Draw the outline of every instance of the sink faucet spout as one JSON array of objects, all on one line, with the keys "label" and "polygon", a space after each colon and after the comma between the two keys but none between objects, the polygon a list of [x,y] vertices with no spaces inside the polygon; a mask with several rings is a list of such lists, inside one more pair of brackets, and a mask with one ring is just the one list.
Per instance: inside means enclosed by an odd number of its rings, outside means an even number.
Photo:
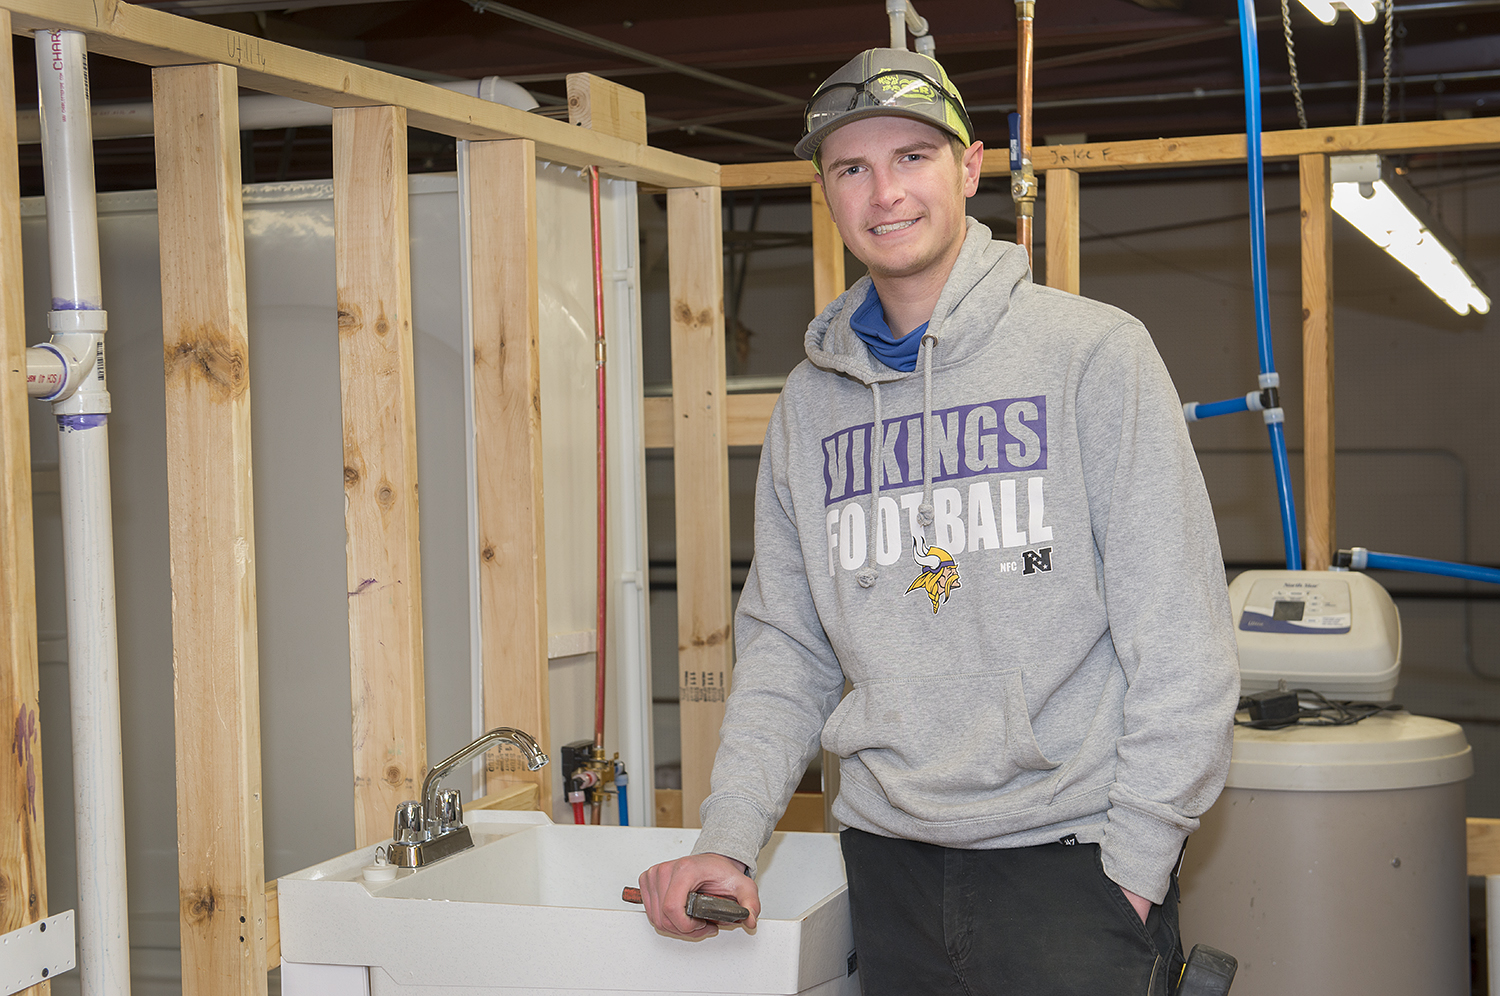
[{"label": "sink faucet spout", "polygon": [[535,771],[549,763],[549,757],[529,734],[513,728],[501,727],[489,731],[475,741],[434,765],[425,777],[422,788],[423,810],[428,822],[436,821],[439,812],[438,799],[438,786],[441,779],[458,766],[500,744],[508,743],[520,750],[525,758],[528,770]]}]

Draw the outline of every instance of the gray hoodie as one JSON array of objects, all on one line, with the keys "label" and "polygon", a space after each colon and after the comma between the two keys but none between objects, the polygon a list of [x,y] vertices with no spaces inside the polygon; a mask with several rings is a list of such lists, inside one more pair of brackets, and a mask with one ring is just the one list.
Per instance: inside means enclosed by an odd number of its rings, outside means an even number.
[{"label": "gray hoodie", "polygon": [[1173,386],[1144,326],[1116,308],[1032,284],[1025,252],[970,218],[962,251],[936,305],[914,373],[897,372],[874,359],[847,321],[871,288],[864,278],[830,305],[806,332],[807,359],[791,373],[767,429],[758,481],[754,559],[735,618],[737,661],[696,852],[724,853],[751,868],[819,744],[842,759],[836,819],[867,832],[962,848],[1016,847],[1071,839],[1100,843],[1105,873],[1118,884],[1159,903],[1184,840],[1220,792],[1227,774],[1238,673],[1222,560],[1207,495]]}]

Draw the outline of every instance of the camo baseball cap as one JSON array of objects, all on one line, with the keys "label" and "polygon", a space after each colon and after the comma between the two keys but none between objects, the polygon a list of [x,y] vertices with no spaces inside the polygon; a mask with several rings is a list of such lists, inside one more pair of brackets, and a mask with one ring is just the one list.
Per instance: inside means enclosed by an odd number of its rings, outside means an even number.
[{"label": "camo baseball cap", "polygon": [[966,146],[973,142],[973,129],[960,96],[939,63],[927,55],[899,49],[875,48],[861,53],[828,78],[814,93],[805,110],[805,133],[795,148],[797,156],[817,162],[818,150],[825,138],[838,127],[863,118],[884,115],[903,116],[927,123],[954,136]]}]

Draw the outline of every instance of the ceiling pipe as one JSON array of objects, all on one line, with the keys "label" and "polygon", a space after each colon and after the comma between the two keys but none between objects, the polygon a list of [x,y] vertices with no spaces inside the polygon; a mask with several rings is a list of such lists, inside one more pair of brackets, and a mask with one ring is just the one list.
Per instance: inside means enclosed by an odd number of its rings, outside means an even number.
[{"label": "ceiling pipe", "polygon": [[915,51],[930,57],[935,57],[935,41],[931,35],[927,20],[919,15],[910,0],[884,0],[890,31],[890,48],[900,50],[907,50],[906,34],[909,29],[915,43]]},{"label": "ceiling pipe", "polygon": [[[1049,109],[1143,103],[1163,103],[1244,96],[1243,87],[1168,92],[1153,94],[1132,94],[1103,97],[1081,97],[1032,102],[1033,109]],[[1468,72],[1431,74],[1404,77],[1405,84],[1444,83],[1500,79],[1500,70],[1477,70]],[[1347,89],[1358,87],[1357,80],[1301,83],[1302,92]],[[966,109],[970,115],[985,113],[1008,113],[1018,110],[1015,103],[970,104]],[[1291,85],[1261,86],[1260,94],[1291,93]],[[1382,81],[1369,79],[1366,87],[1379,87]]]},{"label": "ceiling pipe", "polygon": [[476,12],[496,14],[626,58],[656,66],[667,71],[691,77],[717,86],[780,103],[801,106],[805,105],[805,100],[697,68],[618,43],[603,38],[492,0],[465,0]]}]

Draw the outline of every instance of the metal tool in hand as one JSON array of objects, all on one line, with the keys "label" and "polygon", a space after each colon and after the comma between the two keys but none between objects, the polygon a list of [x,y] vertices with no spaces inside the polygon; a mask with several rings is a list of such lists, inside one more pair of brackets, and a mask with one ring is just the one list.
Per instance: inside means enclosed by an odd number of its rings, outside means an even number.
[{"label": "metal tool in hand", "polygon": [[[749,910],[728,898],[695,892],[688,895],[685,911],[690,918],[723,923],[738,923],[748,918]],[[625,887],[622,891],[622,901],[639,904],[643,902],[640,889],[635,887]]]}]

